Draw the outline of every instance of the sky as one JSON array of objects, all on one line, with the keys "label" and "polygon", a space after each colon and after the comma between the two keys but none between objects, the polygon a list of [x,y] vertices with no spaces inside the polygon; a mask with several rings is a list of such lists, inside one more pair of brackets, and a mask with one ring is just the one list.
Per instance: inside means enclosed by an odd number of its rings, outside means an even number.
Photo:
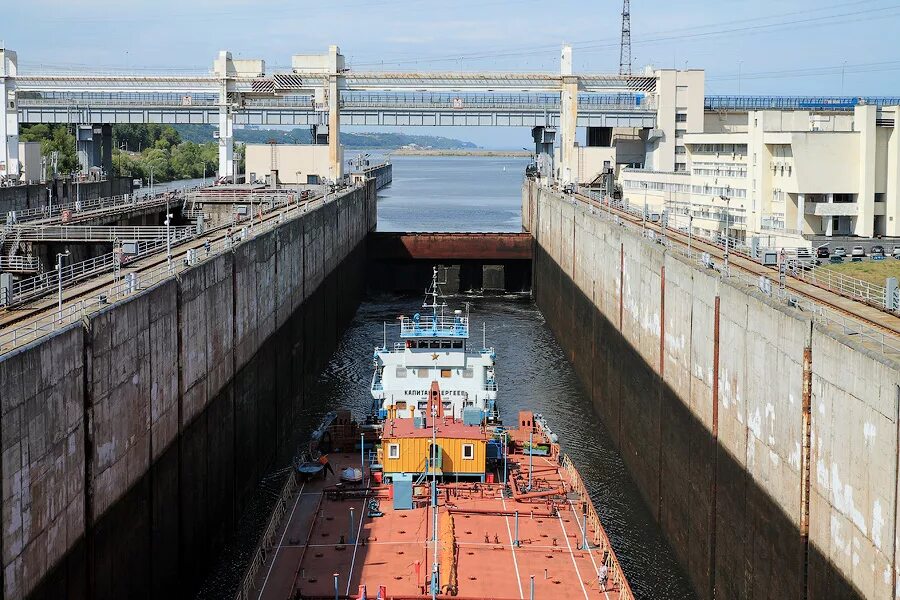
[{"label": "sky", "polygon": [[[558,52],[563,43],[573,44],[575,72],[618,72],[621,0],[580,1],[564,0],[333,0],[281,2],[264,0],[31,0],[7,3],[0,26],[0,43],[18,53],[21,72],[61,67],[74,70],[156,72],[208,72],[218,51],[228,49],[235,57],[265,59],[268,72],[289,69],[291,54],[324,53],[330,44],[338,44],[352,69],[416,71],[462,70],[559,71]],[[646,66],[706,69],[706,94],[900,95],[900,53],[896,44],[900,13],[900,1],[766,0],[704,2],[696,0],[631,0],[632,64],[636,71]],[[399,129],[406,132],[432,134],[469,140],[486,147],[528,147],[531,136],[523,129],[445,127]]]}]

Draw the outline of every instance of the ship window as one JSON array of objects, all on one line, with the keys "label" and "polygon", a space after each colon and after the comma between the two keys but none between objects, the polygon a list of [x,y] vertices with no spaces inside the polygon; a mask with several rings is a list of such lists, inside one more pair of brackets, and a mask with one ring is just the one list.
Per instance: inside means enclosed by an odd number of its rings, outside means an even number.
[{"label": "ship window", "polygon": [[473,368],[469,367],[470,368],[465,368],[463,371],[463,377],[466,378],[472,378],[474,374]]},{"label": "ship window", "polygon": [[407,407],[407,403],[404,401],[400,401],[396,402],[395,407],[398,410],[405,410]]},{"label": "ship window", "polygon": [[407,369],[404,367],[397,367],[396,370],[396,377],[399,378],[405,378],[407,375]]},{"label": "ship window", "polygon": [[442,341],[441,344],[441,348],[445,349],[449,349],[451,347],[451,343],[448,339],[447,341]]},{"label": "ship window", "polygon": [[429,375],[429,369],[425,368],[422,368],[418,369],[418,377],[421,378],[427,378]]},{"label": "ship window", "polygon": [[469,460],[474,459],[474,444],[462,444],[462,455],[463,459]]},{"label": "ship window", "polygon": [[448,378],[452,376],[452,370],[450,369],[441,369],[441,377],[444,378]]},{"label": "ship window", "polygon": [[452,347],[456,349],[460,349],[463,348],[463,342],[458,340],[452,342]]},{"label": "ship window", "polygon": [[388,445],[388,459],[399,459],[400,455],[400,448],[399,444],[393,443]]}]

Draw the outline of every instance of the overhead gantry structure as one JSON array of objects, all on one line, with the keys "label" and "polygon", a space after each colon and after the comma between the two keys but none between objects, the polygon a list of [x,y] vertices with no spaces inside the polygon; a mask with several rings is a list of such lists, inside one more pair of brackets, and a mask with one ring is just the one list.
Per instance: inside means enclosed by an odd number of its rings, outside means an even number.
[{"label": "overhead gantry structure", "polygon": [[329,177],[335,181],[343,177],[339,135],[341,125],[382,125],[393,126],[438,125],[560,127],[560,177],[566,182],[570,177],[576,126],[654,128],[657,117],[657,75],[573,74],[571,47],[562,47],[560,73],[356,72],[349,70],[337,46],[331,46],[326,54],[292,56],[291,71],[267,74],[264,60],[235,59],[228,51],[221,51],[208,75],[186,75],[20,72],[14,51],[0,49],[0,82],[5,100],[0,138],[6,141],[0,153],[0,177],[15,179],[18,173],[18,129],[20,123],[53,123],[94,124],[135,123],[214,124],[218,127],[220,176],[234,176],[233,145],[234,125],[308,125],[315,128],[318,139],[328,139],[330,163]]}]

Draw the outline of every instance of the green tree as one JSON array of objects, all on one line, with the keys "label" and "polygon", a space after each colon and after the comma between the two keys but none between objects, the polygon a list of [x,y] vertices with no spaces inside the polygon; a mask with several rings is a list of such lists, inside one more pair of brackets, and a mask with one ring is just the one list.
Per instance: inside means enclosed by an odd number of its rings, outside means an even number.
[{"label": "green tree", "polygon": [[75,138],[67,125],[62,124],[56,125],[38,124],[36,125],[24,126],[20,133],[20,140],[28,142],[41,142],[41,154],[46,157],[49,162],[53,152],[58,152],[57,171],[60,175],[70,173],[78,168],[78,163],[75,148]]}]

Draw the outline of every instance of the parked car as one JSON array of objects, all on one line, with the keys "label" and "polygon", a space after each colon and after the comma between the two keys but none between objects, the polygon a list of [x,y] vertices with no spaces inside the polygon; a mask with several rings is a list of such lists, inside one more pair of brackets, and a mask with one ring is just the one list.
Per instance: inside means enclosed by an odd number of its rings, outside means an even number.
[{"label": "parked car", "polygon": [[847,253],[845,248],[841,246],[839,246],[834,248],[833,255],[835,257],[842,258],[847,256]]},{"label": "parked car", "polygon": [[851,251],[851,257],[856,258],[862,258],[866,256],[865,248],[861,246],[854,246]]},{"label": "parked car", "polygon": [[885,257],[885,248],[881,245],[875,245],[870,248],[870,256],[875,257]]},{"label": "parked car", "polygon": [[897,258],[895,259],[900,259],[900,246],[894,246],[891,253],[892,257]]},{"label": "parked car", "polygon": [[829,249],[825,246],[821,246],[816,249],[816,258],[829,258],[830,254]]}]

